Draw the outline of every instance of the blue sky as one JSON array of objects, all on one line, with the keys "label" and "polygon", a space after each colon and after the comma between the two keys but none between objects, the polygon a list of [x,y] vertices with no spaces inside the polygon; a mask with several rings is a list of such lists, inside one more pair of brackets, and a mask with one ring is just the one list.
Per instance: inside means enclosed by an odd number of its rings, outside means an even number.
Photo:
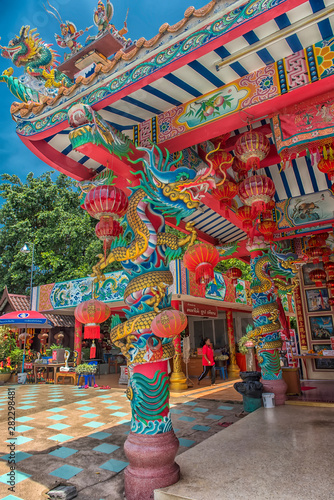
[{"label": "blue sky", "polygon": [[[112,21],[119,30],[123,25],[127,10],[129,7],[128,24],[129,32],[127,36],[133,39],[137,39],[142,36],[148,39],[154,36],[163,23],[167,22],[171,25],[182,19],[185,11],[190,5],[199,8],[206,4],[206,0],[113,0],[115,13]],[[10,115],[10,106],[15,99],[4,83],[0,83],[0,173],[17,174],[23,181],[29,172],[39,175],[46,171],[50,170],[50,167],[42,162],[25,147],[15,132],[15,124]],[[28,24],[32,27],[36,27],[41,36],[46,42],[55,44],[54,33],[59,33],[59,25],[56,20],[44,11],[42,0],[26,0],[22,2],[2,2],[0,24],[1,44],[6,45],[11,38],[18,33],[22,25]],[[57,8],[64,20],[70,20],[76,24],[77,29],[85,29],[93,24],[92,16],[98,0],[50,0],[51,4]],[[10,61],[0,57],[0,73],[10,66]],[[14,75],[19,77],[22,71],[18,68],[14,67]],[[95,25],[89,33],[96,33]],[[63,56],[63,51],[59,48],[59,53]],[[82,40],[86,39],[84,34]]]}]

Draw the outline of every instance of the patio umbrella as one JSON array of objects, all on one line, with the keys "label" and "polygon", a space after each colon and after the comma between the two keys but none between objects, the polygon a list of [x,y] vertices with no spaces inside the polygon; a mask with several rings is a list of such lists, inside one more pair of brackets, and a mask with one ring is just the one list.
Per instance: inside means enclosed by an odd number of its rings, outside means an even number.
[{"label": "patio umbrella", "polygon": [[[0,316],[0,326],[5,325],[14,328],[45,328],[50,329],[54,326],[53,323],[40,313],[36,311],[17,311],[9,313]],[[24,346],[22,366],[22,374],[24,371],[25,352],[26,342],[26,335],[24,341]]]}]

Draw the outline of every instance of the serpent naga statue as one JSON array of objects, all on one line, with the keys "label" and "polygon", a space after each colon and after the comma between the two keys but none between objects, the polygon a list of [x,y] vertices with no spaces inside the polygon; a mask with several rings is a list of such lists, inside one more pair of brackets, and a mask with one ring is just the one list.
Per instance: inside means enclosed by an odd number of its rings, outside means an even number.
[{"label": "serpent naga statue", "polygon": [[[282,345],[280,332],[284,318],[284,314],[279,297],[279,293],[292,293],[297,284],[296,279],[297,272],[296,263],[299,257],[290,251],[279,248],[278,244],[272,244],[271,248],[260,238],[254,238],[254,242],[247,245],[251,255],[251,268],[253,279],[251,286],[253,309],[252,315],[255,327],[247,336],[254,342],[257,347],[258,358],[261,369],[263,381],[274,381],[282,379],[282,371],[280,366],[279,351]],[[287,283],[282,277],[292,281]]]},{"label": "serpent naga statue", "polygon": [[[8,46],[0,46],[2,57],[10,59],[15,66],[24,68],[25,77],[22,82],[17,78],[12,76],[13,72],[12,68],[6,69],[0,77],[0,80],[6,83],[12,93],[19,99],[26,102],[29,100],[38,101],[40,98],[39,93],[45,93],[47,89],[52,89],[62,87],[69,87],[74,83],[71,79],[63,73],[56,69],[56,52],[51,49],[50,45],[42,41],[37,33],[35,33],[36,29],[30,29],[30,26],[22,26],[19,35],[16,35],[8,44]],[[28,81],[25,84],[24,80]]]}]

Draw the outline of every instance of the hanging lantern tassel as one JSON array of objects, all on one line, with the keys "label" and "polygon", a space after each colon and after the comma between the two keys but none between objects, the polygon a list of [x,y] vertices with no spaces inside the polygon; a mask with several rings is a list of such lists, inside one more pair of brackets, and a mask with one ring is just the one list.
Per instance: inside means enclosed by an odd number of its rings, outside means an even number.
[{"label": "hanging lantern tassel", "polygon": [[100,325],[95,323],[89,323],[84,325],[84,338],[87,339],[99,339],[100,337]]},{"label": "hanging lantern tassel", "polygon": [[96,356],[96,349],[95,340],[93,340],[90,350],[90,359],[94,359]]},{"label": "hanging lantern tassel", "polygon": [[214,279],[214,273],[212,264],[207,262],[203,262],[196,267],[195,274],[196,283],[197,283],[204,286],[209,283]]}]

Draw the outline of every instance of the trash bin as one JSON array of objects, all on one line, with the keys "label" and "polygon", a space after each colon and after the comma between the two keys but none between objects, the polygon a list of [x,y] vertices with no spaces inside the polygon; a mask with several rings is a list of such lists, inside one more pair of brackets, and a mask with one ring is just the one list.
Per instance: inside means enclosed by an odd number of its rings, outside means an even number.
[{"label": "trash bin", "polygon": [[21,384],[25,384],[26,382],[27,377],[27,373],[18,373],[18,383]]},{"label": "trash bin", "polygon": [[275,406],[275,394],[273,393],[262,393],[262,396],[264,408],[274,408]]},{"label": "trash bin", "polygon": [[254,398],[247,396],[243,395],[243,403],[244,411],[250,413],[256,410],[262,406],[262,402],[261,398]]}]

